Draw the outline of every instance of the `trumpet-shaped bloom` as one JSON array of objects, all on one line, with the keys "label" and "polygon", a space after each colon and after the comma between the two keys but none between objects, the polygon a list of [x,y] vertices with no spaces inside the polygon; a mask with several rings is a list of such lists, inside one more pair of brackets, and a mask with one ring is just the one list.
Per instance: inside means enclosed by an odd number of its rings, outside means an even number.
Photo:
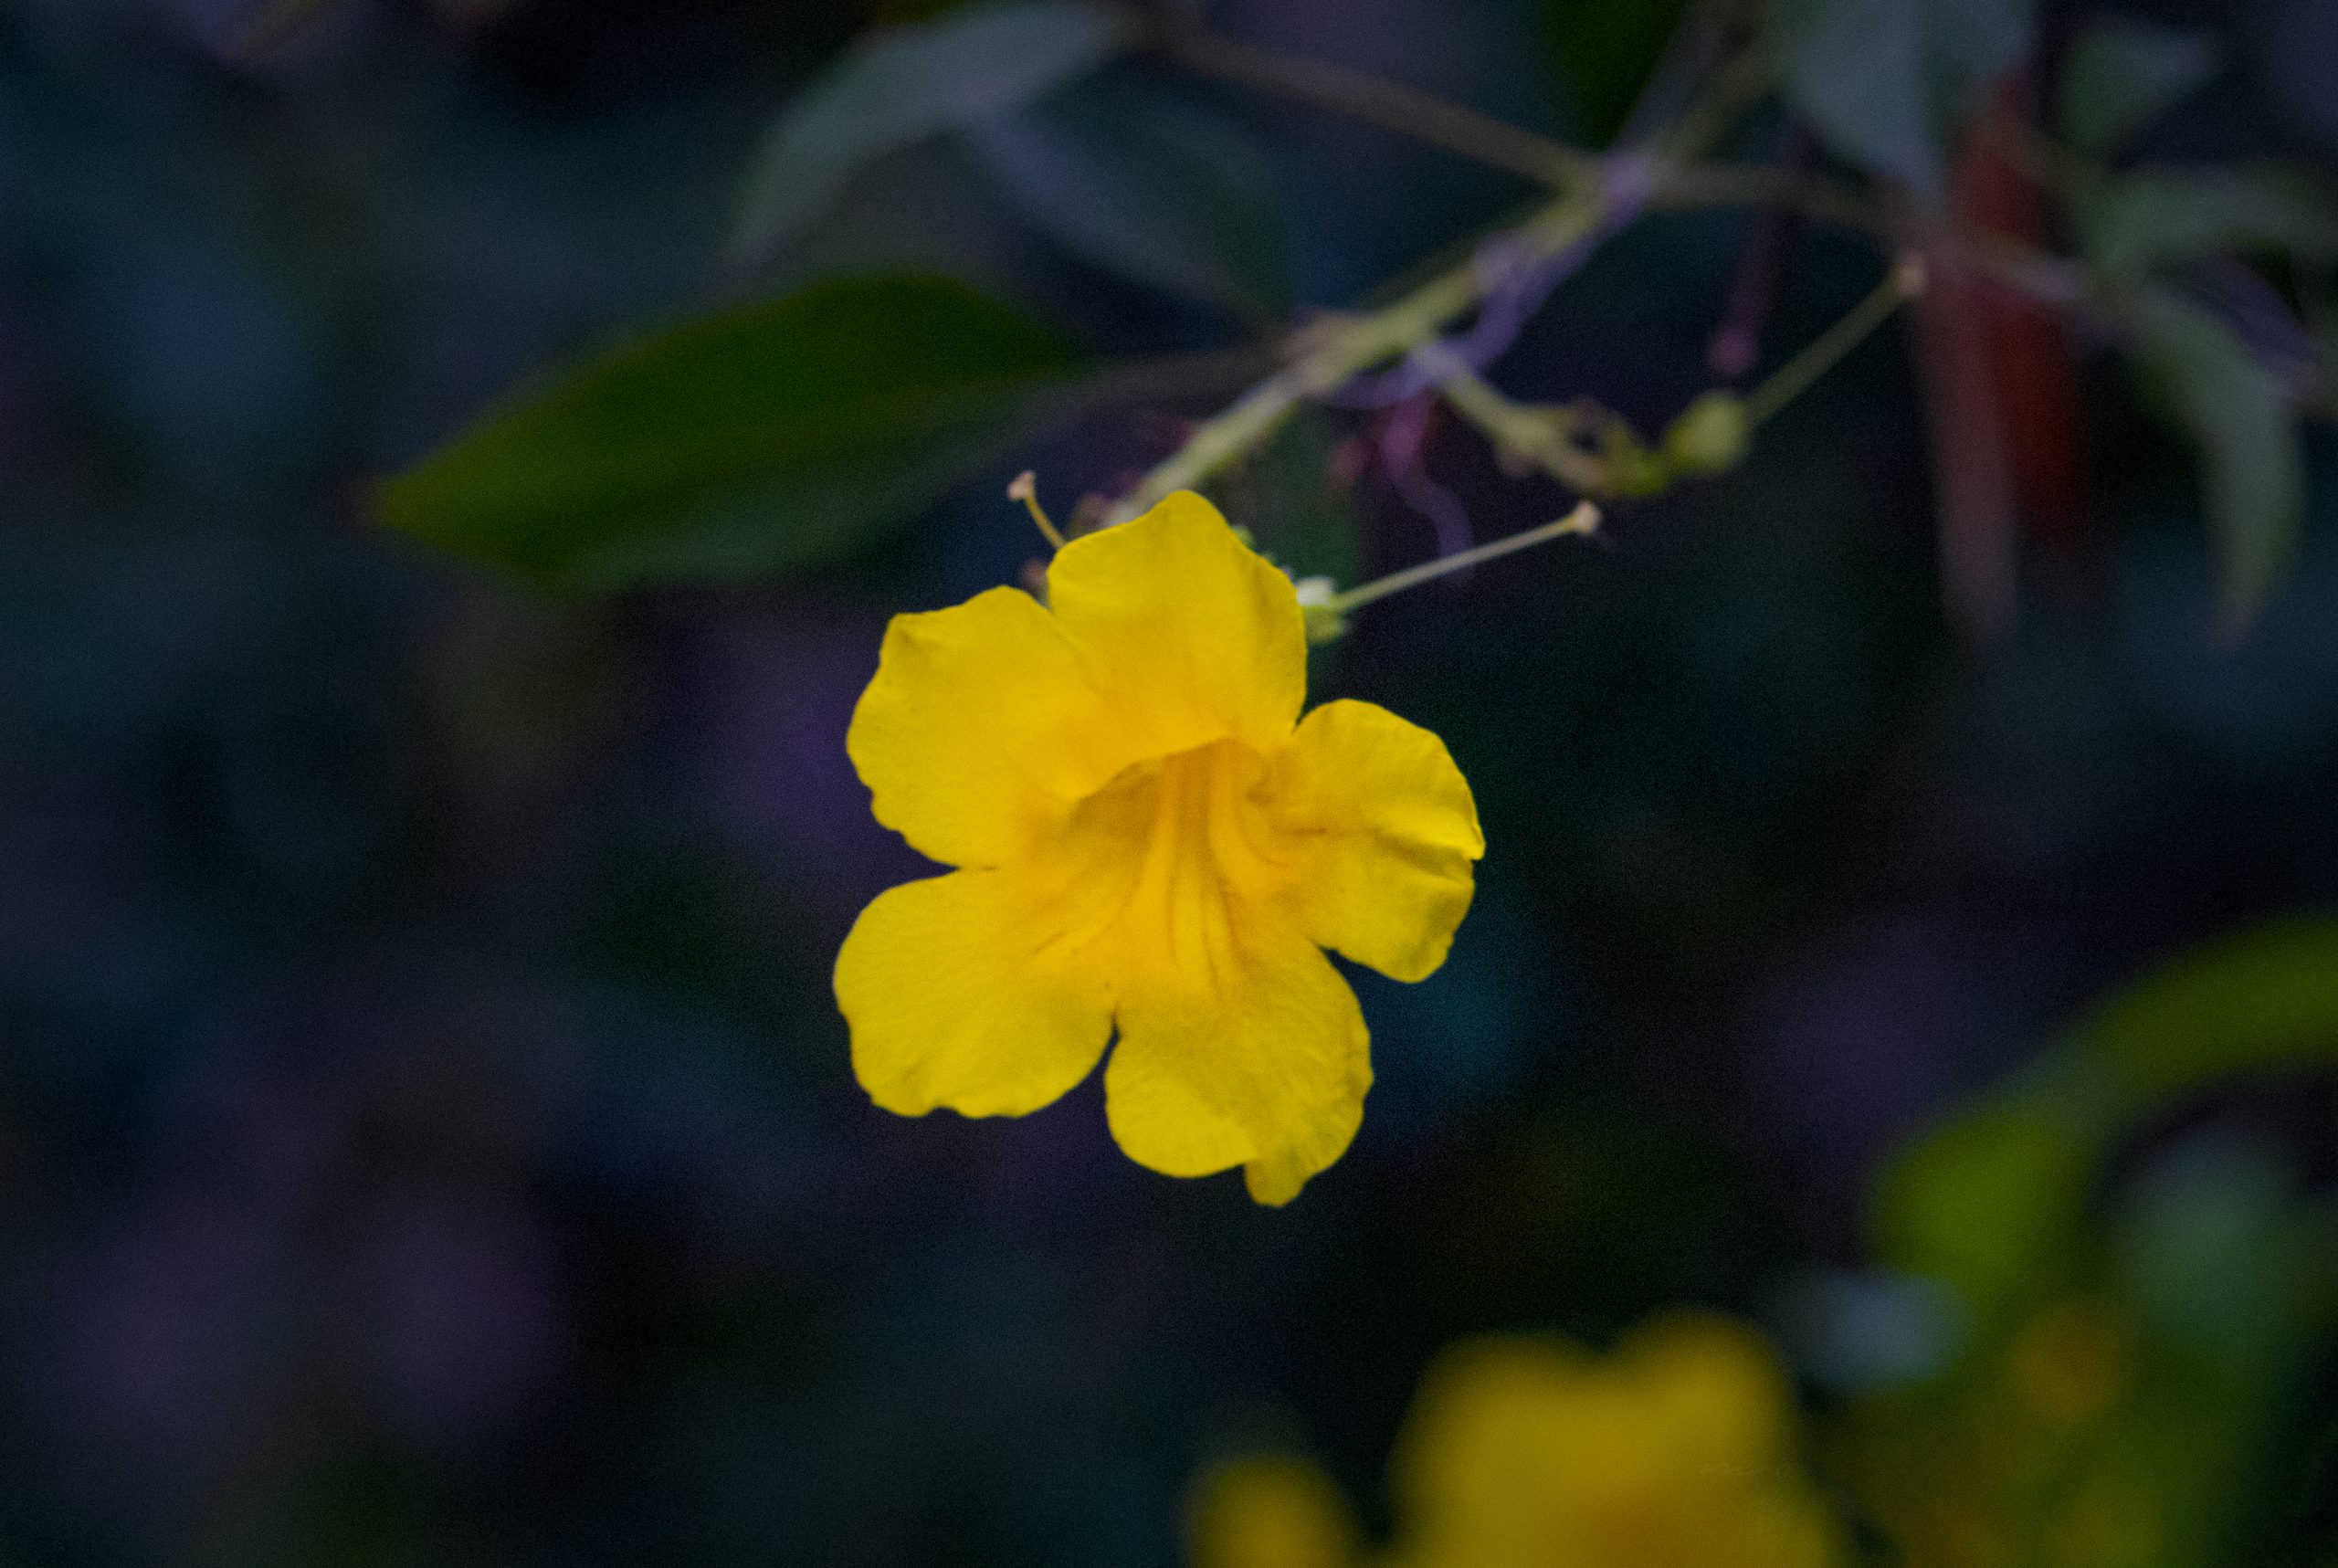
[{"label": "trumpet-shaped bloom", "polygon": [[1469,788],[1438,737],[1366,702],[1331,702],[1302,717],[1307,639],[1292,583],[1241,542],[1208,501],[1181,492],[1136,521],[1071,541],[1047,572],[1047,605],[1016,589],[995,588],[949,610],[895,617],[847,743],[879,820],[953,872],[888,890],[864,910],[839,953],[835,978],[858,1079],[879,1106],[904,1114],[1021,1115],[1050,1103],[1083,1079],[1111,1046],[1105,1079],[1108,1121],[1121,1147],[1141,1164],[1186,1177],[1242,1166],[1254,1198],[1280,1205],[1343,1152],[1358,1127],[1371,1075],[1364,1020],[1324,948],[1401,980],[1420,980],[1439,966],[1469,901],[1482,840]]}]

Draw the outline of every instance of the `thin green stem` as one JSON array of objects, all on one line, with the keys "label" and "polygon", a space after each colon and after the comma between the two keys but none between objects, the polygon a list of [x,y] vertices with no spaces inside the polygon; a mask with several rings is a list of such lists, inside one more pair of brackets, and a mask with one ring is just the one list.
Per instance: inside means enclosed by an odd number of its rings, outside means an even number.
[{"label": "thin green stem", "polygon": [[[1162,47],[1196,68],[1236,77],[1462,147],[1524,170],[1531,164],[1564,192],[1510,237],[1516,261],[1532,267],[1600,232],[1621,204],[1642,199],[1606,179],[1614,160],[1593,158],[1404,86],[1333,66],[1258,51],[1198,31],[1173,29],[1161,35]],[[1315,332],[1288,365],[1259,382],[1223,412],[1198,426],[1184,447],[1153,469],[1101,520],[1104,525],[1131,520],[1174,491],[1197,487],[1264,441],[1306,401],[1325,395],[1364,372],[1420,347],[1484,301],[1489,282],[1474,257],[1443,271],[1381,310]],[[1749,53],[1723,66],[1709,93],[1662,139],[1649,176],[1659,189],[1680,163],[1700,156],[1767,81],[1764,66]]]},{"label": "thin green stem", "polygon": [[1748,427],[1756,426],[1769,419],[1833,367],[1879,327],[1906,300],[1923,290],[1923,271],[1921,263],[1910,257],[1896,263],[1883,281],[1853,309],[1747,395],[1743,407]]},{"label": "thin green stem", "polygon": [[1435,367],[1439,390],[1446,402],[1510,458],[1532,466],[1579,492],[1599,492],[1606,487],[1606,473],[1600,461],[1576,446],[1549,412],[1520,405],[1492,385],[1459,357],[1448,355],[1446,363]]},{"label": "thin green stem", "polygon": [[1701,156],[1720,141],[1737,119],[1771,89],[1774,79],[1768,55],[1759,47],[1745,47],[1722,61],[1703,92],[1671,126],[1655,139],[1658,152],[1670,160],[1685,161]]},{"label": "thin green stem", "polygon": [[[1374,366],[1413,350],[1479,304],[1486,284],[1473,258],[1448,269],[1382,310],[1322,329],[1290,363],[1256,384],[1222,413],[1200,426],[1181,449],[1154,468],[1107,514],[1107,523],[1132,519],[1171,493],[1198,486],[1268,438],[1303,402],[1323,395]],[[1596,230],[1606,215],[1603,199],[1595,193],[1569,195],[1552,204],[1515,233],[1524,259],[1531,263],[1556,254]]]},{"label": "thin green stem", "polygon": [[1566,535],[1588,536],[1596,532],[1602,515],[1596,506],[1586,500],[1555,521],[1484,544],[1449,554],[1367,583],[1332,597],[1323,607],[1333,615],[1342,615],[1362,605],[1469,568]]},{"label": "thin green stem", "polygon": [[[1748,205],[1775,205],[1891,244],[1907,237],[1908,226],[1882,205],[1842,181],[1807,172],[1726,163],[1690,163],[1668,170],[1650,201],[1651,207],[1676,210]],[[1921,248],[1948,262],[1973,268],[2040,303],[2058,308],[2084,308],[2097,305],[2081,267],[2011,236],[1984,229],[1939,225],[1921,236]]]},{"label": "thin green stem", "polygon": [[1803,170],[1727,163],[1681,164],[1669,172],[1651,196],[1651,207],[1678,210],[1723,206],[1776,206],[1843,227],[1878,236],[1890,236],[1893,226],[1884,208],[1853,185],[1824,174]]},{"label": "thin green stem", "polygon": [[1198,27],[1172,27],[1160,34],[1160,47],[1170,58],[1200,73],[1266,90],[1406,134],[1492,166],[1503,168],[1544,184],[1564,187],[1579,184],[1596,174],[1596,159],[1559,141],[1527,131],[1413,87],[1332,63],[1259,48]]}]

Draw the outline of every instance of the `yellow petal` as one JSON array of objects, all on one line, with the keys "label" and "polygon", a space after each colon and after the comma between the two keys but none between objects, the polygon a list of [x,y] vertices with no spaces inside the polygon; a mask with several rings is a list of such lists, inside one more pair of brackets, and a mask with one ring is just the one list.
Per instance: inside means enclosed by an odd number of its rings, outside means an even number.
[{"label": "yellow petal", "polygon": [[1231,737],[1265,754],[1287,742],[1304,699],[1306,648],[1301,613],[1290,580],[1240,542],[1213,505],[1196,494],[1180,491],[1135,521],[1074,540],[1057,553],[1048,572],[1048,603],[1139,755],[1160,756]]},{"label": "yellow petal", "polygon": [[1061,960],[1061,934],[996,872],[976,869],[905,884],[879,895],[860,915],[838,955],[834,980],[838,1003],[849,1024],[855,1075],[879,1107],[914,1116],[945,1106],[969,1116],[1026,1114],[1053,1101],[1077,1084],[1101,1058],[1111,1030],[1111,997],[1104,977]]},{"label": "yellow petal", "polygon": [[1443,1351],[1423,1379],[1392,1459],[1392,1484],[1408,1523],[1418,1537],[1440,1549],[1430,1555],[1467,1561],[1505,1562],[1543,1531],[1534,1505],[1550,1493],[1565,1468],[1564,1433],[1554,1429],[1554,1413],[1563,1414],[1578,1397],[1586,1373],[1584,1359],[1568,1345],[1522,1337],[1501,1336],[1461,1341]]},{"label": "yellow petal", "polygon": [[1189,1568],[1352,1568],[1359,1556],[1356,1529],[1341,1493],[1321,1468],[1300,1458],[1261,1456],[1225,1461],[1212,1467],[1195,1485],[1186,1508]]},{"label": "yellow petal", "polygon": [[1769,1345],[1750,1329],[1724,1318],[1680,1312],[1642,1326],[1618,1348],[1615,1361],[1637,1378],[1672,1434],[1672,1443],[1681,1452],[1692,1452],[1717,1474],[1761,1474],[1776,1466],[1790,1449],[1793,1413],[1790,1390]]},{"label": "yellow petal", "polygon": [[958,866],[995,865],[1013,858],[1076,801],[1135,757],[1112,749],[1122,732],[1080,672],[1079,657],[1048,612],[1021,590],[997,587],[948,610],[895,616],[887,630],[877,673],[858,701],[847,739],[848,752],[872,794],[875,816],[931,858]]},{"label": "yellow petal", "polygon": [[1838,1537],[1825,1508],[1791,1459],[1793,1413],[1788,1390],[1766,1345],[1746,1330],[1722,1320],[1695,1316],[1667,1319],[1637,1331],[1611,1355],[1593,1360],[1565,1343],[1515,1337],[1468,1341],[1447,1350],[1423,1382],[1391,1468],[1406,1533],[1425,1562],[1487,1568],[1581,1563],[1635,1568],[1821,1568],[1838,1560]]},{"label": "yellow petal", "polygon": [[1311,942],[1279,921],[1241,920],[1175,978],[1149,977],[1123,991],[1118,1015],[1121,1037],[1106,1069],[1108,1119],[1117,1142],[1136,1162],[1170,1175],[1200,1176],[1243,1163],[1252,1197],[1277,1206],[1295,1197],[1306,1180],[1335,1161],[1354,1136],[1371,1079],[1366,1027],[1352,990]]},{"label": "yellow petal", "polygon": [[1279,758],[1271,791],[1280,830],[1313,840],[1315,859],[1298,893],[1303,923],[1313,940],[1396,980],[1419,981],[1440,966],[1473,895],[1472,862],[1483,854],[1484,843],[1469,786],[1438,736],[1373,704],[1343,700],[1319,707],[1300,725],[1292,744]]}]

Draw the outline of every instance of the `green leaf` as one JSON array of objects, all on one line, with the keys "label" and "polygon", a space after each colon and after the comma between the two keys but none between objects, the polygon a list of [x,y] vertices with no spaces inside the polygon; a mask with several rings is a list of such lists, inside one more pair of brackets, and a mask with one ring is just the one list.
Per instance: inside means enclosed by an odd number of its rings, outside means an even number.
[{"label": "green leaf", "polygon": [[1983,1321],[2002,1321],[2031,1298],[2059,1293],[2051,1259],[2083,1212],[2094,1152],[2084,1123],[2048,1094],[2017,1093],[1996,1097],[1948,1121],[1911,1144],[1877,1184],[1871,1228],[1880,1261],[1899,1271],[1944,1281]]},{"label": "green leaf", "polygon": [[2068,1047],[2113,1074],[2124,1099],[2147,1107],[2237,1073],[2300,1068],[2338,1060],[2338,918],[2294,918],[2259,926],[2206,946],[2117,994],[2078,1028]]},{"label": "green leaf", "polygon": [[1185,102],[1141,96],[1143,89],[1115,84],[1112,91],[1076,88],[1043,108],[973,128],[965,143],[999,187],[1034,222],[1080,258],[1131,280],[1216,305],[1256,321],[1280,320],[1289,306],[1285,249],[1271,174],[1231,127]]},{"label": "green leaf", "polygon": [[1777,0],[1766,16],[1766,41],[1794,107],[1820,132],[1838,154],[1881,177],[1897,180],[1935,202],[1944,191],[1947,150],[1954,134],[1998,81],[2028,56],[2035,33],[2035,0]]},{"label": "green leaf", "polygon": [[2294,172],[2275,166],[2248,170],[2217,167],[2145,169],[2114,178],[2086,196],[2079,209],[2085,247],[2091,263],[2105,272],[2132,279],[2155,268],[2175,268],[2228,251],[2275,250],[2314,261],[2338,258],[2338,211],[2316,188]]},{"label": "green leaf", "polygon": [[2182,1098],[2234,1077],[2338,1063],[2338,919],[2312,916],[2270,922],[2211,943],[2119,991],[2082,1021],[2029,1072],[1914,1140],[1878,1182],[1871,1226],[1881,1259],[1890,1267],[1947,1281],[1985,1321],[2002,1322],[2060,1290],[2100,1166],[2120,1139]]},{"label": "green leaf", "polygon": [[880,158],[929,139],[1013,113],[1107,60],[1131,42],[1130,26],[1117,14],[1075,0],[1021,0],[954,11],[932,22],[881,30],[857,44],[837,65],[799,94],[770,131],[750,166],[727,255],[732,267],[748,268],[768,258],[823,214],[858,174]]},{"label": "green leaf", "polygon": [[497,410],[379,493],[380,514],[392,526],[447,550],[553,585],[604,590],[658,580],[741,580],[844,556],[928,503],[1009,439],[1034,395],[1064,384],[1081,364],[1075,348],[1054,331],[949,279],[902,275],[829,279],[780,299],[705,316],[572,366]]},{"label": "green leaf", "polygon": [[2145,1173],[2117,1229],[2121,1292],[2142,1330],[2217,1357],[2227,1374],[2265,1359],[2266,1341],[2285,1339],[2298,1314],[2296,1274],[2314,1271],[2291,1241],[2298,1230],[2297,1183],[2268,1150],[2210,1131],[2178,1144]]},{"label": "green leaf", "polygon": [[1543,32],[1566,89],[1578,136],[1591,145],[1605,146],[1614,142],[1654,73],[1687,11],[1687,0],[1541,0]]},{"label": "green leaf", "polygon": [[2214,78],[2220,68],[2220,49],[2215,35],[2200,30],[2167,26],[2131,17],[2105,17],[2088,26],[2070,45],[2062,72],[2058,119],[2062,138],[2076,150],[2101,157],[2116,152],[2142,127]]},{"label": "green leaf", "polygon": [[2197,447],[2204,468],[2205,502],[2223,577],[2223,621],[2228,632],[2244,626],[2279,575],[2292,549],[2303,501],[2303,452],[2287,384],[2221,320],[2168,289],[2154,289],[2136,296],[2129,316],[2136,335],[2136,364]]}]

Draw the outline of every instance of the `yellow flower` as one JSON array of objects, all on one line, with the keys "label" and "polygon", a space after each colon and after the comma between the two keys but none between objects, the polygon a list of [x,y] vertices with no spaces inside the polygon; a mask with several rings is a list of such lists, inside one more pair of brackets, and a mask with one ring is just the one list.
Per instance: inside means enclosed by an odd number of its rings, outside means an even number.
[{"label": "yellow flower", "polygon": [[1393,1467],[1403,1531],[1396,1558],[1410,1568],[1827,1568],[1842,1557],[1836,1525],[1795,1460],[1793,1415],[1787,1389],[1764,1344],[1749,1332],[1718,1320],[1681,1317],[1648,1326],[1603,1360],[1560,1342],[1522,1338],[1471,1341],[1448,1351],[1425,1380]]},{"label": "yellow flower", "polygon": [[1187,1556],[1192,1568],[1353,1568],[1359,1553],[1355,1529],[1344,1501],[1330,1479],[1312,1464],[1294,1457],[1254,1456],[1220,1462],[1203,1475],[1189,1500],[1186,1523]]},{"label": "yellow flower", "polygon": [[[1396,1533],[1389,1550],[1368,1560],[1385,1568],[1832,1568],[1847,1560],[1838,1524],[1798,1465],[1789,1393],[1764,1343],[1750,1332],[1721,1320],[1683,1316],[1654,1322],[1602,1359],[1561,1342],[1522,1337],[1472,1340],[1448,1350],[1425,1378],[1391,1465]],[[1352,1521],[1329,1479],[1300,1458],[1249,1458],[1219,1466],[1202,1476],[1187,1512],[1189,1568],[1355,1568],[1364,1561]]]},{"label": "yellow flower", "polygon": [[1048,605],[1014,588],[992,589],[953,609],[894,618],[847,741],[879,820],[954,872],[888,890],[864,910],[838,955],[835,980],[859,1080],[879,1106],[904,1114],[1021,1115],[1052,1102],[1087,1076],[1118,1030],[1104,1083],[1113,1137],[1141,1164],[1193,1177],[1242,1164],[1254,1198],[1281,1205],[1343,1152],[1358,1127],[1370,1075],[1365,1026],[1353,994],[1322,948],[1406,981],[1436,970],[1469,903],[1482,840],[1468,786],[1437,737],[1369,703],[1333,701],[1301,717],[1307,650],[1301,612],[1291,582],[1239,541],[1209,502],[1180,493],[1136,521],[1070,542],[1047,572]]}]

